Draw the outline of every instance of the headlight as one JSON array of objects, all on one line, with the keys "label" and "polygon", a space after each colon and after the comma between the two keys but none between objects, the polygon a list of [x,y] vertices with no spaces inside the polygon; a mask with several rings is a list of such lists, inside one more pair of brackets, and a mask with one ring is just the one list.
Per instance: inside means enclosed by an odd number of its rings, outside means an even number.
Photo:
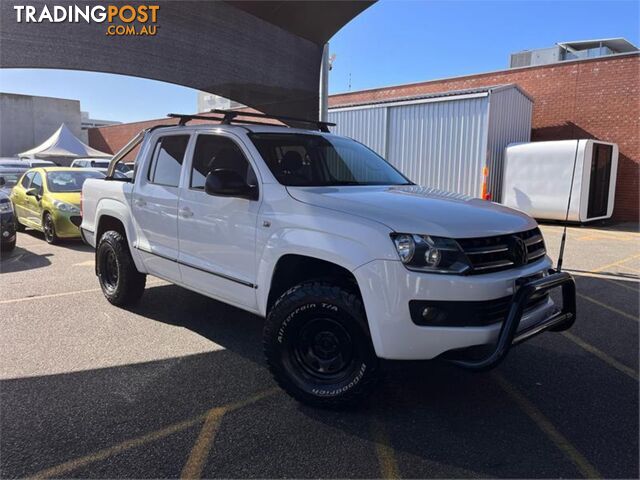
[{"label": "headlight", "polygon": [[401,261],[410,270],[438,273],[462,274],[471,268],[466,256],[455,240],[441,237],[413,234],[394,233],[391,236]]},{"label": "headlight", "polygon": [[0,213],[8,213],[13,212],[13,207],[11,201],[5,201],[0,203]]},{"label": "headlight", "polygon": [[80,212],[79,208],[75,205],[64,202],[57,200],[53,200],[53,204],[56,209],[62,212],[69,213],[74,213],[79,214]]}]

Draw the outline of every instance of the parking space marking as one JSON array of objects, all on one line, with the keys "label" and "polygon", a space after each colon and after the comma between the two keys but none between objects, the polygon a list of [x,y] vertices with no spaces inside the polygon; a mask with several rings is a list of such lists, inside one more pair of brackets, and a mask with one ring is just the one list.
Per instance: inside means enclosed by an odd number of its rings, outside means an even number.
[{"label": "parking space marking", "polygon": [[95,264],[95,260],[91,259],[93,260],[89,260],[82,262],[73,264],[73,266],[94,266]]},{"label": "parking space marking", "polygon": [[509,396],[527,415],[538,427],[571,461],[578,469],[585,478],[603,478],[598,471],[557,429],[544,415],[538,408],[534,405],[500,374],[492,371],[491,375],[499,385]]},{"label": "parking space marking", "polygon": [[60,297],[74,295],[84,293],[88,293],[101,291],[101,288],[94,288],[92,289],[88,289],[65,292],[56,293],[52,294],[38,295],[6,300],[1,300],[0,304],[5,304],[25,302],[27,301],[43,299]]},{"label": "parking space marking", "polygon": [[384,424],[374,415],[370,420],[370,431],[375,445],[376,453],[378,460],[382,479],[397,479],[401,478],[398,467],[394,450],[389,440]]},{"label": "parking space marking", "polygon": [[621,268],[633,271],[634,272],[640,272],[640,269],[633,267],[632,267],[628,265],[620,265]]},{"label": "parking space marking", "polygon": [[[94,288],[92,289],[85,289],[66,292],[52,293],[54,294],[37,295],[12,299],[4,300],[0,300],[0,305],[4,304],[19,303],[34,300],[62,297],[67,296],[85,293],[99,292],[102,289],[98,288]],[[147,282],[147,286],[161,285],[164,282],[160,280],[155,281]]]},{"label": "parking space marking", "polygon": [[562,335],[576,344],[588,352],[594,355],[609,365],[614,368],[635,380],[638,381],[639,377],[638,373],[631,368],[625,365],[593,346],[576,336],[568,332],[562,332]]},{"label": "parking space marking", "polygon": [[[620,276],[620,275],[592,273],[584,270],[570,269],[566,268],[565,271],[570,272],[575,276],[579,276],[593,278],[597,278],[603,280],[608,283],[627,289],[636,293],[640,293],[640,289],[636,287],[640,285],[640,278]],[[638,285],[635,287],[621,282],[631,283],[631,284]]]},{"label": "parking space marking", "polygon": [[640,293],[640,289],[625,284],[618,281],[607,279],[606,280],[606,281],[613,284],[618,286],[632,291],[636,293]]},{"label": "parking space marking", "polygon": [[181,474],[181,478],[186,479],[197,479],[202,477],[202,473],[206,462],[214,443],[217,430],[224,415],[256,402],[261,399],[279,392],[279,388],[272,388],[252,396],[244,400],[232,403],[226,406],[213,408],[206,413],[204,424],[184,466]]},{"label": "parking space marking", "polygon": [[632,315],[609,305],[599,301],[581,293],[577,293],[577,296],[581,298],[611,311],[617,314],[634,321],[639,322],[640,320]]},{"label": "parking space marking", "polygon": [[204,418],[206,414],[202,414],[191,419],[176,423],[164,428],[149,433],[133,439],[127,440],[114,446],[105,448],[91,454],[71,460],[50,468],[41,471],[31,476],[31,478],[41,479],[50,478],[61,477],[73,471],[99,461],[104,460],[112,456],[133,448],[158,440],[187,429],[201,422]]},{"label": "parking space marking", "polygon": [[201,478],[203,469],[213,443],[217,429],[223,416],[227,410],[226,408],[214,408],[206,415],[205,422],[187,460],[181,474],[181,479],[194,479]]},{"label": "parking space marking", "polygon": [[614,262],[605,265],[597,268],[593,270],[594,273],[598,273],[604,271],[609,268],[615,266],[622,264],[626,262],[640,257],[640,254],[635,254],[630,256]]},{"label": "parking space marking", "polygon": [[[29,477],[40,479],[61,477],[73,471],[99,461],[104,460],[112,456],[142,445],[164,438],[192,427],[206,419],[211,410],[190,419],[175,423],[166,427],[156,430],[135,438],[127,440],[113,446],[102,449],[82,457],[62,463],[56,466],[44,469]],[[278,390],[276,387],[271,389],[265,390],[242,401],[234,402],[226,406],[216,408],[224,409],[229,411],[238,409],[271,395],[275,394]]]}]

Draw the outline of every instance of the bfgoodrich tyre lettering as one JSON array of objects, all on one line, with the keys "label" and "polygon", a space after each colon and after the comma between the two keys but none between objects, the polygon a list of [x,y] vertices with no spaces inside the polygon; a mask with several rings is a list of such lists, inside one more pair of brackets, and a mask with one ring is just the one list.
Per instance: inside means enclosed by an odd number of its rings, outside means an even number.
[{"label": "bfgoodrich tyre lettering", "polygon": [[371,390],[378,376],[378,361],[372,346],[362,303],[358,295],[326,282],[311,282],[294,287],[281,296],[269,314],[265,325],[264,336],[265,353],[269,367],[280,386],[298,401],[317,406],[332,407],[350,406],[363,400]]}]

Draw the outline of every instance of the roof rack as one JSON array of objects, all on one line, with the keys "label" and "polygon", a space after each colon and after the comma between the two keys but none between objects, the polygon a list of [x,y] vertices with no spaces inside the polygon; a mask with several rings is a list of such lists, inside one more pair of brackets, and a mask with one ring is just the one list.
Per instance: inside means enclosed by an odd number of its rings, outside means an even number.
[{"label": "roof rack", "polygon": [[322,132],[329,132],[329,126],[335,126],[335,123],[277,115],[270,115],[261,113],[245,112],[234,110],[226,110],[214,109],[209,112],[219,116],[201,115],[178,114],[170,113],[167,117],[179,119],[179,125],[184,125],[188,122],[195,119],[213,121],[220,121],[221,124],[230,125],[233,123],[259,125],[266,125],[262,122],[243,119],[236,117],[247,117],[261,119],[274,119],[284,123],[288,121],[291,122],[303,123],[316,126],[314,127]]}]

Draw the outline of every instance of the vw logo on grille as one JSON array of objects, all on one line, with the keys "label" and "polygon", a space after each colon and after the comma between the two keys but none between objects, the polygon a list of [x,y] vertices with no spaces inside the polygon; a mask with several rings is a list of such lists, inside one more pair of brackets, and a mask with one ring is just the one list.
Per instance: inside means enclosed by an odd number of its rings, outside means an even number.
[{"label": "vw logo on grille", "polygon": [[511,259],[515,266],[519,266],[527,264],[528,260],[528,252],[527,247],[523,239],[515,235],[511,237],[510,253]]}]

